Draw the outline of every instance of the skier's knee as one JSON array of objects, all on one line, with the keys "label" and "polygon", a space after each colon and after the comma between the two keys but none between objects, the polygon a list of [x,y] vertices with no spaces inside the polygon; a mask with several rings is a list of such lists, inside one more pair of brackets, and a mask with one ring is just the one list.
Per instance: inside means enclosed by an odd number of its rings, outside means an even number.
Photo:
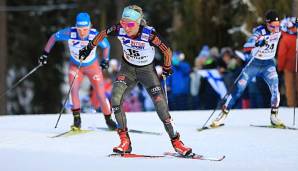
[{"label": "skier's knee", "polygon": [[168,125],[173,123],[171,123],[172,121],[172,119],[170,115],[164,115],[160,117],[160,118],[164,125]]},{"label": "skier's knee", "polygon": [[121,106],[119,105],[115,106],[114,107],[113,105],[112,110],[115,115],[119,113],[121,113]]},{"label": "skier's knee", "polygon": [[158,103],[158,102],[162,101],[163,97],[162,88],[159,86],[155,86],[151,87],[148,89],[149,93],[152,98],[154,103]]},{"label": "skier's knee", "polygon": [[111,100],[111,102],[113,106],[117,106],[120,105],[122,97],[122,95],[118,94],[113,94]]},{"label": "skier's knee", "polygon": [[120,105],[123,95],[123,93],[126,87],[122,87],[124,86],[120,84],[114,84],[114,87],[112,91],[112,95],[111,102],[113,106],[115,106]]}]

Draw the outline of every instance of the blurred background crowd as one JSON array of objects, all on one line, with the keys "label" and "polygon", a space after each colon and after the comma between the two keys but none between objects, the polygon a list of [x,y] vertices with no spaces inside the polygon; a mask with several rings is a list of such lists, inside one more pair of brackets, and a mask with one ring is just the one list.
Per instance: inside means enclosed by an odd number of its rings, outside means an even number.
[{"label": "blurred background crowd", "polygon": [[[217,107],[218,103],[233,86],[235,80],[249,59],[249,55],[242,52],[242,47],[252,32],[253,28],[262,23],[263,14],[269,9],[275,9],[282,18],[289,16],[298,16],[298,0],[265,0],[261,1],[255,0],[159,0],[142,1],[138,0],[88,0],[84,1],[54,0],[47,0],[42,2],[35,0],[20,1],[14,0],[0,0],[0,91],[3,92],[38,64],[37,59],[41,53],[48,38],[60,28],[74,26],[76,13],[83,11],[88,12],[91,16],[93,26],[99,30],[104,27],[118,22],[124,6],[131,4],[136,4],[142,7],[148,24],[154,26],[157,31],[168,43],[174,51],[172,61],[174,73],[166,81],[170,110],[198,110],[213,109]],[[41,68],[12,91],[0,99],[0,114],[57,113],[60,108],[69,88],[67,74],[69,52],[66,44],[58,43],[53,49],[49,57],[48,65]],[[255,77],[248,86],[235,108],[259,108],[270,107],[270,93],[265,82]],[[124,107],[126,111],[152,111],[154,107],[143,86],[139,85],[125,98]],[[109,39],[111,45],[110,68],[104,72],[106,93],[110,99],[112,83],[119,68],[121,55],[121,47],[115,38]],[[82,111],[89,112],[95,112],[100,106],[87,79],[82,86],[80,93],[82,104]],[[288,106],[285,90],[284,75],[281,69],[280,80],[281,106]],[[162,55],[157,52],[156,57],[157,64],[162,64]],[[157,73],[162,74],[161,66],[156,66]],[[68,102],[66,109],[70,110],[71,102]]]}]

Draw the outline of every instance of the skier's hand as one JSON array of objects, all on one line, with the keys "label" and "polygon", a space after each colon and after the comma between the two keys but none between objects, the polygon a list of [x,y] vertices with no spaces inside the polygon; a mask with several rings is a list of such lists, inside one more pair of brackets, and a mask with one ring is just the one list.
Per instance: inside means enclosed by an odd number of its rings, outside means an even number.
[{"label": "skier's hand", "polygon": [[170,76],[173,72],[172,68],[170,67],[163,66],[163,71],[162,75],[166,76],[166,77]]},{"label": "skier's hand", "polygon": [[44,51],[43,54],[38,58],[40,59],[38,59],[40,64],[45,65],[47,64],[48,54],[48,53]]},{"label": "skier's hand", "polygon": [[102,60],[100,64],[101,68],[104,69],[108,69],[109,67],[109,61],[106,59],[102,59]]},{"label": "skier's hand", "polygon": [[93,46],[91,42],[89,42],[88,45],[83,48],[79,51],[79,60],[85,60],[89,55],[94,47]]}]

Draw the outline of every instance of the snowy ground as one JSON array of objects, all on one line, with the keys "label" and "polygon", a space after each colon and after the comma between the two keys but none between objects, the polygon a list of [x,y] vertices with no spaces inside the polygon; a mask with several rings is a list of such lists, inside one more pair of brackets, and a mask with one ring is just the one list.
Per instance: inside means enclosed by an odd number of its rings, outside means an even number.
[{"label": "snowy ground", "polygon": [[[150,159],[136,159],[110,158],[105,156],[112,152],[112,147],[119,144],[118,135],[114,132],[97,131],[86,134],[71,137],[49,138],[49,137],[67,130],[72,121],[72,115],[63,115],[57,129],[53,129],[58,115],[1,116],[0,119],[0,171],[42,171],[110,171],[119,170],[123,171],[142,170],[168,170],[172,171],[179,170],[229,170],[270,171],[277,170],[298,171],[298,131],[250,127],[249,124],[269,124],[269,117],[270,109],[260,109],[258,110],[233,110],[230,114],[226,121],[226,126],[218,129],[208,130],[201,132],[196,131],[207,119],[211,111],[195,111],[171,112],[173,118],[185,144],[192,147],[195,152],[206,155],[215,156],[226,155],[226,159],[220,162],[216,162],[170,158]],[[137,153],[152,154],[159,155],[166,151],[173,151],[168,137],[164,130],[162,125],[155,112],[150,112],[146,113],[128,113],[128,124],[129,128],[149,131],[162,132],[162,136],[135,134],[130,134],[133,145],[133,152]],[[96,114],[86,114],[82,116],[84,128],[99,126],[105,127],[103,116]],[[292,125],[293,109],[282,108],[280,111],[280,117],[287,125]]]}]

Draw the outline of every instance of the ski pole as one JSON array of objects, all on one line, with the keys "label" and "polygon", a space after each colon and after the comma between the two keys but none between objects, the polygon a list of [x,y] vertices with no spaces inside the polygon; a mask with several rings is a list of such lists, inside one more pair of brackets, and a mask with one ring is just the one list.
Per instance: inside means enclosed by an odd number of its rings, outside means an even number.
[{"label": "ski pole", "polygon": [[164,83],[163,85],[164,87],[165,97],[168,105],[168,100],[167,89],[166,76],[164,75],[162,75]]},{"label": "ski pole", "polygon": [[220,107],[220,105],[224,99],[226,99],[226,96],[229,94],[227,93],[224,97],[223,99],[221,99],[213,110],[212,112],[206,121],[203,125],[201,129],[203,129],[206,125],[210,119],[214,114],[216,110],[218,107],[219,105]]},{"label": "ski pole", "polygon": [[18,86],[20,83],[33,73],[40,67],[42,66],[42,63],[38,63],[40,64],[38,65],[34,68],[28,73],[19,80],[13,85],[9,88],[3,92],[1,94],[0,98],[1,98],[6,95],[6,93]]},{"label": "ski pole", "polygon": [[77,72],[76,72],[74,77],[70,85],[69,91],[68,92],[66,96],[62,107],[61,108],[60,113],[59,111],[59,116],[56,122],[55,128],[57,128],[59,122],[63,111],[65,107],[67,101],[69,97],[71,91],[73,87],[74,82],[76,79],[79,71],[81,67],[82,61],[81,59],[80,61]]},{"label": "ski pole", "polygon": [[[228,91],[222,99],[217,103],[216,107],[215,107],[210,115],[206,121],[203,125],[201,129],[203,129],[206,125],[210,119],[214,114],[216,110],[220,105],[227,97],[232,91],[235,87],[236,84],[240,78],[241,74],[242,76],[243,71],[242,69],[242,71],[235,80],[231,88],[231,91]],[[254,57],[252,57],[248,63],[247,65],[249,65],[249,63],[253,61]],[[257,54],[259,50],[255,53],[255,55]]]},{"label": "ski pole", "polygon": [[[203,125],[201,129],[203,129],[206,125],[210,119],[214,114],[219,105],[223,102],[232,91],[235,87],[236,84],[240,78],[241,74],[242,75],[244,68],[243,68],[241,72],[235,80],[230,90],[230,91],[227,92],[223,98],[219,101],[217,105],[213,110],[211,114],[204,124]],[[256,56],[259,53],[260,47],[254,52],[256,53],[252,54],[252,58],[250,59],[246,65],[246,66],[250,64],[253,60],[255,55]]]},{"label": "ski pole", "polygon": [[226,93],[224,97],[217,103],[216,107],[215,107],[210,115],[206,121],[203,125],[201,129],[203,129],[206,125],[210,119],[214,114],[216,110],[222,103],[227,97],[234,88],[236,83],[237,83],[239,79],[242,74],[242,71],[235,80],[232,86],[231,91]]}]

